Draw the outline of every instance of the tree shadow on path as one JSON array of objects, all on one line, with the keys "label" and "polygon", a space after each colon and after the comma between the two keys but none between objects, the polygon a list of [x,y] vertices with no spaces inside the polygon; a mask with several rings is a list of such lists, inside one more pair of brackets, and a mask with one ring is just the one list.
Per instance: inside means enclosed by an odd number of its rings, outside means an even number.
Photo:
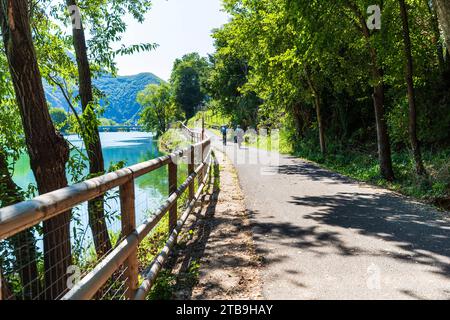
[{"label": "tree shadow on path", "polygon": [[[438,267],[440,275],[450,278],[450,264],[442,262],[442,258],[450,258],[450,216],[448,212],[440,212],[432,207],[412,201],[388,191],[370,193],[358,192],[339,192],[333,195],[313,196],[293,196],[291,203],[310,208],[318,208],[316,212],[304,216],[304,218],[313,220],[322,225],[326,225],[355,230],[358,234],[388,241],[398,248],[399,252],[391,254],[392,258]],[[313,164],[300,161],[294,164],[279,166],[279,174],[298,175],[305,179],[335,184],[354,185],[359,183],[337,173],[330,172]],[[331,238],[332,242],[341,247],[345,254],[346,250],[337,238],[338,234],[323,235]]]}]

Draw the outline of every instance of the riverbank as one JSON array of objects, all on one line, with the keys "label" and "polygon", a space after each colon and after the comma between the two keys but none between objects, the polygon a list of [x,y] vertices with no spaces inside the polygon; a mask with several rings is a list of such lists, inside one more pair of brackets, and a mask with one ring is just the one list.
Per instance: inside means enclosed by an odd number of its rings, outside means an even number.
[{"label": "riverbank", "polygon": [[159,137],[158,142],[158,149],[166,153],[170,153],[177,149],[181,149],[189,146],[190,142],[182,132],[181,130],[177,129],[169,129]]}]

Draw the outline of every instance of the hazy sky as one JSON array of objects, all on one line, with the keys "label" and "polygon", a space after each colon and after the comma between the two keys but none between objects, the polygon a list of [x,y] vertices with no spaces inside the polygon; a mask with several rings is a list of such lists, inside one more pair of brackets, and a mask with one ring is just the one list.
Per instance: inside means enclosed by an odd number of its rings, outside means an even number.
[{"label": "hazy sky", "polygon": [[119,70],[119,75],[130,75],[145,72],[151,72],[165,80],[168,80],[175,59],[191,52],[198,52],[202,55],[214,52],[213,40],[210,36],[212,29],[222,26],[228,19],[227,15],[221,11],[222,7],[221,0],[152,0],[152,8],[146,17],[146,21],[142,24],[137,23],[132,18],[126,17],[128,28],[123,40],[124,44],[141,43],[156,43],[160,46],[154,51],[117,58]]}]

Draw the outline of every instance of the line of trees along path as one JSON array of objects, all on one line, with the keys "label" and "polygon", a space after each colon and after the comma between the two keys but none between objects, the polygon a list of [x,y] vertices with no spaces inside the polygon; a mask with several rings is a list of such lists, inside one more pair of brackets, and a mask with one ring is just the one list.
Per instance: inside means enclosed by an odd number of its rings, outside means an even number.
[{"label": "line of trees along path", "polygon": [[[387,185],[408,185],[411,193],[443,198],[448,195],[448,180],[438,173],[446,168],[439,159],[449,153],[450,100],[449,5],[446,0],[407,0],[385,1],[376,5],[367,0],[309,1],[277,0],[248,1],[244,0],[225,0],[224,9],[230,16],[228,23],[213,32],[216,51],[211,57],[207,80],[208,104],[212,112],[218,113],[233,126],[281,129],[282,139],[287,151],[331,166],[364,179]],[[439,192],[427,192],[433,188]]]}]

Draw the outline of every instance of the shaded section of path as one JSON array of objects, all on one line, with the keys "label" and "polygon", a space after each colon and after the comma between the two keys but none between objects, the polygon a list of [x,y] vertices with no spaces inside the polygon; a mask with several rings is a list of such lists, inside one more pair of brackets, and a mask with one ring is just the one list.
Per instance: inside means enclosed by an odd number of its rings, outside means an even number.
[{"label": "shaded section of path", "polygon": [[[264,298],[271,299],[450,299],[450,220],[448,212],[440,212],[429,206],[418,203],[386,190],[368,186],[320,168],[313,164],[290,156],[280,156],[250,148],[239,151],[234,143],[224,148],[218,139],[214,139],[214,146],[225,151],[236,167],[244,194],[246,206],[250,213],[257,253],[265,260],[261,271]],[[259,159],[264,165],[255,164],[255,159]]]}]

